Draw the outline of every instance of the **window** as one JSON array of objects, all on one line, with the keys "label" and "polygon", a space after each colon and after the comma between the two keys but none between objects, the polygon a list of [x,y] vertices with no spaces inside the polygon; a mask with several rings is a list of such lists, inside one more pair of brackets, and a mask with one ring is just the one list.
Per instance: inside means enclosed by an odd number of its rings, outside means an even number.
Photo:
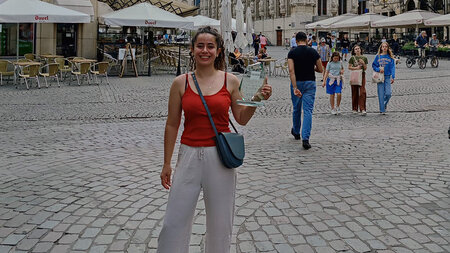
[{"label": "window", "polygon": [[363,0],[359,0],[358,3],[358,14],[360,15],[366,13],[367,3],[367,1]]},{"label": "window", "polygon": [[318,0],[318,16],[327,15],[327,0]]},{"label": "window", "polygon": [[0,24],[0,56],[15,56],[17,53],[17,28],[19,28],[19,55],[23,55],[27,53],[33,53],[34,41],[34,24],[28,23],[23,23],[18,26],[15,24]]},{"label": "window", "polygon": [[347,13],[347,0],[339,0],[339,4],[338,13],[340,15]]}]

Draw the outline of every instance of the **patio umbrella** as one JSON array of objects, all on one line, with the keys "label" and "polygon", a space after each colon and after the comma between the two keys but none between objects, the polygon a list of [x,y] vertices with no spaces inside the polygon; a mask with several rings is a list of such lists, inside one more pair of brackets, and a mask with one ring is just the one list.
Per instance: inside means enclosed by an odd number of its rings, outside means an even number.
[{"label": "patio umbrella", "polygon": [[[145,2],[107,14],[102,16],[105,24],[109,25],[128,26],[151,27],[173,28],[186,29],[192,30],[194,27],[194,22],[182,17],[157,7],[149,3]],[[178,65],[177,70],[177,75],[181,74],[180,63],[181,45],[179,49]],[[148,75],[151,76],[151,71],[150,56],[149,54]]]},{"label": "patio umbrella", "polygon": [[5,0],[0,2],[0,23],[17,23],[17,51],[16,56],[18,59],[19,53],[19,23],[90,23],[90,16],[87,14],[72,10],[59,6],[37,0]]},{"label": "patio umbrella", "polygon": [[190,21],[185,18],[164,10],[146,2],[140,3],[127,8],[103,15],[104,22],[108,25],[129,26],[152,27],[174,28],[185,29],[193,29],[194,22]]},{"label": "patio umbrella", "polygon": [[247,7],[246,14],[246,22],[247,26],[246,29],[246,36],[248,44],[251,45],[253,41],[253,24],[251,8],[249,7]]},{"label": "patio umbrella", "polygon": [[450,14],[446,14],[448,15],[443,15],[438,17],[432,18],[425,21],[425,25],[428,26],[450,26]]},{"label": "patio umbrella", "polygon": [[373,13],[367,13],[362,15],[361,15],[340,21],[330,26],[332,29],[337,28],[370,28],[372,25],[372,23],[381,20],[388,18],[385,16]]},{"label": "patio umbrella", "polygon": [[[236,26],[237,22],[236,19],[232,18],[231,25],[232,31],[237,31],[237,24]],[[244,23],[244,30],[246,30],[246,23]]]},{"label": "patio umbrella", "polygon": [[413,10],[394,16],[381,20],[377,21],[373,23],[373,27],[389,27],[393,28],[410,27],[416,27],[416,30],[420,26],[424,25],[424,22],[429,19],[441,16],[440,14],[422,10]]},{"label": "patio umbrella", "polygon": [[[226,50],[225,55],[229,54],[228,53],[233,51],[233,42],[231,32],[232,31],[231,26],[231,1],[229,0],[222,0],[221,13],[220,26],[221,32],[224,42],[225,52]],[[228,59],[228,56],[224,58]]]},{"label": "patio umbrella", "polygon": [[210,26],[216,28],[220,28],[220,21],[215,19],[210,18],[205,16],[199,15],[195,16],[189,16],[185,18],[188,20],[194,22],[194,25],[193,25],[195,29],[206,26]]},{"label": "patio umbrella", "polygon": [[248,44],[248,42],[244,34],[244,7],[241,0],[237,0],[236,9],[236,28],[237,34],[235,40],[235,47],[237,48],[244,49]]},{"label": "patio umbrella", "polygon": [[348,13],[346,14],[345,14],[329,18],[328,19],[322,20],[312,23],[305,25],[305,28],[308,29],[321,29],[319,28],[325,29],[329,29],[331,25],[340,21],[341,21],[355,17],[357,15],[352,13]]}]

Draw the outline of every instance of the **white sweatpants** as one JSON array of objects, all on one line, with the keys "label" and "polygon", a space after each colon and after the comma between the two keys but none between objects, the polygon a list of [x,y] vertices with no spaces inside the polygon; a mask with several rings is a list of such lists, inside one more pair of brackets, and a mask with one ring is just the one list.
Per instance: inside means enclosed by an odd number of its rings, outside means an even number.
[{"label": "white sweatpants", "polygon": [[234,212],[235,199],[236,177],[235,169],[229,169],[223,166],[217,152],[216,147],[193,147],[181,144],[177,163],[174,173],[173,180],[169,195],[163,226],[158,241],[158,248],[157,253],[188,253],[194,214],[200,191],[202,188],[206,211],[206,232],[205,253],[229,253],[230,249]]}]

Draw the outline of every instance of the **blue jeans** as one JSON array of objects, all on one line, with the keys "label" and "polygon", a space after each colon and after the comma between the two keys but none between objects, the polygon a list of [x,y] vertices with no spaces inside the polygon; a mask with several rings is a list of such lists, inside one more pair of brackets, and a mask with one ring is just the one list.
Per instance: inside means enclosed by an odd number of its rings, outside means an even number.
[{"label": "blue jeans", "polygon": [[379,106],[380,112],[384,112],[386,111],[386,107],[390,99],[392,94],[391,81],[391,76],[384,76],[385,79],[383,83],[378,83],[377,86],[378,96],[379,102]]},{"label": "blue jeans", "polygon": [[310,135],[312,126],[312,116],[314,105],[316,89],[316,81],[297,81],[296,83],[298,88],[302,94],[301,98],[294,95],[292,83],[290,87],[291,91],[291,98],[293,106],[293,131],[296,135],[300,133],[301,123],[302,105],[303,107],[303,125],[301,134],[303,140],[309,140]]}]

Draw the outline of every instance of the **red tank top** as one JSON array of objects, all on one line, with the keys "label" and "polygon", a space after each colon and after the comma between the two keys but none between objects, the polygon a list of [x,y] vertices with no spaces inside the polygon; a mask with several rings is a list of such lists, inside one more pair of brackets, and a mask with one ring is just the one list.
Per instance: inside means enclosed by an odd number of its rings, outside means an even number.
[{"label": "red tank top", "polygon": [[[186,90],[182,97],[182,108],[184,112],[184,130],[181,137],[181,143],[189,146],[200,147],[215,146],[214,136],[215,136],[212,126],[209,120],[208,115],[199,95],[193,91],[190,87],[188,79],[188,74],[186,74]],[[231,105],[231,95],[227,89],[226,85],[227,81],[227,77],[225,72],[225,79],[223,87],[214,95],[204,96],[204,97],[209,109],[218,132],[230,132],[229,125],[229,109]]]}]

